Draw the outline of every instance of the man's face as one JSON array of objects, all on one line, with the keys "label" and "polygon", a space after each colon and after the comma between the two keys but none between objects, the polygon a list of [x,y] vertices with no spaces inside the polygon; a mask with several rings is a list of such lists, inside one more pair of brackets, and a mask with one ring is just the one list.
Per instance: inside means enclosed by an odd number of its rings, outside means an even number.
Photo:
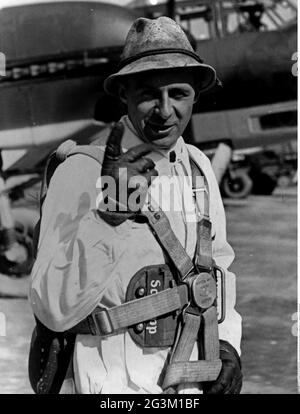
[{"label": "man's face", "polygon": [[174,145],[185,129],[191,117],[193,105],[195,101],[195,88],[193,75],[188,72],[172,71],[170,72],[154,72],[133,77],[129,79],[123,91],[123,96],[127,104],[129,117],[136,130],[145,141],[153,143],[157,147],[168,149]]}]

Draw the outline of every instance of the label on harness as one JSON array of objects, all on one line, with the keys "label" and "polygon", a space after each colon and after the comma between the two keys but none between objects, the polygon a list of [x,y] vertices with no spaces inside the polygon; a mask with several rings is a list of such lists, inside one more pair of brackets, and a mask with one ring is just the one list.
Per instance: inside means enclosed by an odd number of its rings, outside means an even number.
[{"label": "label on harness", "polygon": [[[145,342],[150,346],[154,346],[158,343],[158,339],[163,337],[162,327],[163,328],[162,324],[158,323],[157,319],[154,319],[146,323],[145,332]],[[162,290],[164,285],[164,279],[163,281],[164,276],[163,272],[155,273],[157,272],[148,272],[147,277],[147,289],[148,295],[156,294]]]},{"label": "label on harness", "polygon": [[[177,313],[173,312],[152,320],[141,323],[133,327],[129,327],[129,332],[133,340],[139,345],[143,347],[170,347],[174,342],[175,335],[177,324]],[[126,301],[134,300],[140,297],[156,294],[168,288],[174,287],[176,284],[170,269],[167,265],[155,265],[142,268],[141,270],[134,275],[129,284],[126,295]]]}]

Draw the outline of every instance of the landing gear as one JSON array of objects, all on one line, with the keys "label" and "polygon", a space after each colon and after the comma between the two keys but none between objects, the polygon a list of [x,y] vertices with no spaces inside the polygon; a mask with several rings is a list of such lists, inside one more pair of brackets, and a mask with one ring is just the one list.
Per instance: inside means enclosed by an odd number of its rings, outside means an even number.
[{"label": "landing gear", "polygon": [[22,232],[21,229],[15,228],[14,231],[13,240],[10,240],[8,245],[7,242],[8,236],[6,231],[2,230],[0,233],[0,273],[10,276],[21,277],[29,274],[31,270],[33,262],[33,257],[32,238],[28,235]]},{"label": "landing gear", "polygon": [[33,237],[33,228],[38,219],[37,212],[34,208],[30,208],[25,205],[16,206],[17,200],[13,200],[11,196],[12,190],[8,190],[6,178],[1,171],[1,164],[0,166],[0,273],[9,276],[21,277],[29,274],[33,264],[34,255],[32,243]]},{"label": "landing gear", "polygon": [[221,190],[224,196],[230,198],[239,199],[247,197],[250,193],[252,189],[253,183],[247,172],[242,170],[238,171],[229,171],[225,175],[222,181],[221,186]]}]

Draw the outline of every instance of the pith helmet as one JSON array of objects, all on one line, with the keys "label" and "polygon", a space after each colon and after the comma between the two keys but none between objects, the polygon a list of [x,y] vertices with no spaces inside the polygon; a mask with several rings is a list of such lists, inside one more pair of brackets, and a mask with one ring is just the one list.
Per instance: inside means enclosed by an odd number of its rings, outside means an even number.
[{"label": "pith helmet", "polygon": [[160,17],[156,19],[138,18],[133,24],[130,29],[127,36],[120,63],[118,72],[111,75],[105,80],[104,85],[106,92],[113,95],[118,95],[119,87],[120,83],[127,77],[141,73],[157,70],[167,70],[182,69],[195,72],[196,78],[199,82],[201,92],[206,91],[215,85],[217,79],[214,68],[203,63],[199,56],[195,53],[182,28],[173,20],[167,17]]}]

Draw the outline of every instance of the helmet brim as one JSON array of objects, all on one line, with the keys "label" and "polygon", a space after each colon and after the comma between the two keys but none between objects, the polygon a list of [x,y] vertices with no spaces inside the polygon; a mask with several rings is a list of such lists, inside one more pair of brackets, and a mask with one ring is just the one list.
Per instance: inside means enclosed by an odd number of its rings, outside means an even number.
[{"label": "helmet brim", "polygon": [[109,76],[104,82],[104,88],[107,93],[114,96],[118,96],[120,85],[127,79],[135,75],[145,73],[157,71],[172,71],[176,70],[189,71],[194,73],[198,88],[199,88],[198,92],[206,92],[216,85],[217,77],[215,69],[209,65],[202,63],[198,63],[196,60],[189,56],[183,55],[179,53],[171,53],[166,59],[166,55],[156,55],[143,57],[128,64],[117,72]]}]

